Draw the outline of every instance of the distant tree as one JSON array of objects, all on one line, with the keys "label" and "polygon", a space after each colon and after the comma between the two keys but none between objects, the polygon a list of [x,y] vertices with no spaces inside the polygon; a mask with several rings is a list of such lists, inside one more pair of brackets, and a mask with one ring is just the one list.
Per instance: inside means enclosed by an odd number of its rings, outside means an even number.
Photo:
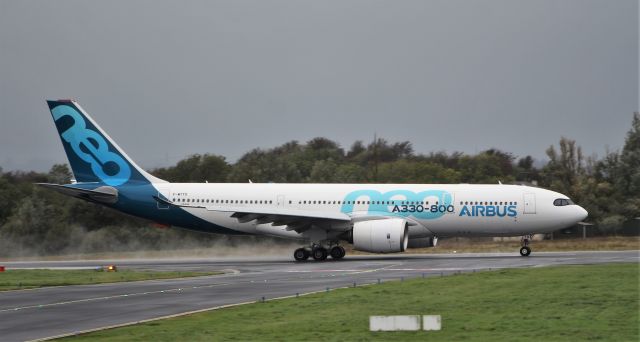
[{"label": "distant tree", "polygon": [[640,217],[640,114],[635,112],[632,121],[632,126],[626,137],[624,146],[620,154],[617,166],[615,183],[616,191],[621,194],[624,199],[624,203],[622,207],[622,215],[630,219],[636,217]]},{"label": "distant tree", "polygon": [[367,183],[367,174],[366,169],[354,163],[344,163],[337,166],[337,168],[334,172],[334,181],[338,183]]},{"label": "distant tree", "polygon": [[530,155],[519,159],[515,168],[515,176],[517,181],[530,182],[539,180],[539,170],[535,168],[534,164],[534,160]]},{"label": "distant tree", "polygon": [[461,155],[457,163],[459,172],[461,172],[461,181],[468,183],[486,183],[509,182],[513,180],[513,158],[511,154],[494,149],[490,149],[482,152],[474,156],[466,155]]},{"label": "distant tree", "polygon": [[626,195],[635,195],[640,194],[640,114],[635,113],[632,122],[632,126],[626,137],[624,146],[619,158],[619,169],[618,180],[616,183],[619,191]]},{"label": "distant tree", "polygon": [[576,145],[575,140],[571,140],[564,137],[560,139],[559,146],[560,150],[558,153],[553,145],[548,148],[546,153],[550,160],[543,168],[541,174],[544,185],[562,193],[566,194],[578,201],[581,194],[578,189],[585,173],[584,164],[584,158],[580,147]]},{"label": "distant tree", "polygon": [[73,176],[69,168],[66,164],[54,164],[47,175],[47,181],[51,183],[62,184],[66,184],[70,183],[71,179]]},{"label": "distant tree", "polygon": [[321,160],[316,161],[312,169],[310,177],[310,182],[315,183],[334,183],[336,180],[336,170],[338,166],[336,162],[331,159]]},{"label": "distant tree", "polygon": [[194,154],[180,161],[174,167],[161,168],[151,171],[158,177],[173,182],[225,182],[232,167],[226,162],[225,157],[221,156],[206,154],[202,155],[198,154]]},{"label": "distant tree", "polygon": [[405,159],[401,159],[393,162],[385,163],[380,166],[379,177],[379,181],[385,183],[405,183],[422,184],[445,183],[456,183],[460,182],[460,173],[452,169],[445,168],[439,164]]},{"label": "distant tree", "polygon": [[360,155],[366,152],[366,148],[363,143],[363,142],[359,140],[355,142],[354,142],[351,147],[346,156],[347,159],[351,161],[355,161],[355,158]]}]

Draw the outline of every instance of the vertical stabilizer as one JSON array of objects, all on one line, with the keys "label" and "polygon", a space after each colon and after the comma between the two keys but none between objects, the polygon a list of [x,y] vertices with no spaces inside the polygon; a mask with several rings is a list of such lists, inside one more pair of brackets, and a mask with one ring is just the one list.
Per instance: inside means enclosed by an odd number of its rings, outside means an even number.
[{"label": "vertical stabilizer", "polygon": [[166,182],[147,173],[132,161],[127,155],[91,118],[74,100],[47,100],[48,104],[63,145],[73,173],[77,182],[90,182],[101,183],[111,186],[118,186],[128,183],[138,184],[143,183],[162,183]]}]

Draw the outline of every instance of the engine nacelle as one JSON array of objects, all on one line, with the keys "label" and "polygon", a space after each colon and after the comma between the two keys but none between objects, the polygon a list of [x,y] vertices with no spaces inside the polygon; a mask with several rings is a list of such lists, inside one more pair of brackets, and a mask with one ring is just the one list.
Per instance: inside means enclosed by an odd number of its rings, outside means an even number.
[{"label": "engine nacelle", "polygon": [[424,238],[414,238],[409,240],[408,244],[408,248],[421,248],[436,247],[438,238],[436,237],[426,237]]},{"label": "engine nacelle", "polygon": [[352,242],[354,250],[377,253],[389,253],[404,252],[408,244],[408,223],[403,219],[390,218],[390,219],[373,220],[358,222],[354,224],[352,232]]}]

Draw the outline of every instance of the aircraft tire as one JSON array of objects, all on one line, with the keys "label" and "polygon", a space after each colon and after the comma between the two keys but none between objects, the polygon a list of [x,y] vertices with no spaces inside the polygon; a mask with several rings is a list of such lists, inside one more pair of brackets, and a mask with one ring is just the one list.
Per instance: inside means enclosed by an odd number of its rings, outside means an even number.
[{"label": "aircraft tire", "polygon": [[318,248],[313,249],[312,253],[312,257],[317,261],[322,261],[327,259],[328,253],[326,249],[322,247],[318,247]]},{"label": "aircraft tire", "polygon": [[522,246],[520,250],[520,255],[524,257],[525,257],[529,256],[531,252],[531,248],[527,246]]},{"label": "aircraft tire", "polygon": [[341,259],[345,256],[346,252],[344,248],[341,246],[333,246],[335,247],[331,248],[330,253],[329,253],[332,258],[333,259],[337,259],[335,260]]},{"label": "aircraft tire", "polygon": [[297,261],[304,261],[308,259],[310,255],[310,253],[304,248],[299,248],[294,251],[294,259]]}]

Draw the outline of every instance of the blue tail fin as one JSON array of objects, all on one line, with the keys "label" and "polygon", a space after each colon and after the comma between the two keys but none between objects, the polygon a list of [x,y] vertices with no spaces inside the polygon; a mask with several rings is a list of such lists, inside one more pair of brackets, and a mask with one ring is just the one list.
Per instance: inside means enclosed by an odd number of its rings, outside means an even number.
[{"label": "blue tail fin", "polygon": [[112,186],[118,186],[128,183],[158,183],[163,181],[150,175],[135,164],[122,150],[89,116],[75,101],[67,100],[47,101],[73,173],[77,182],[91,182],[100,183]]}]

